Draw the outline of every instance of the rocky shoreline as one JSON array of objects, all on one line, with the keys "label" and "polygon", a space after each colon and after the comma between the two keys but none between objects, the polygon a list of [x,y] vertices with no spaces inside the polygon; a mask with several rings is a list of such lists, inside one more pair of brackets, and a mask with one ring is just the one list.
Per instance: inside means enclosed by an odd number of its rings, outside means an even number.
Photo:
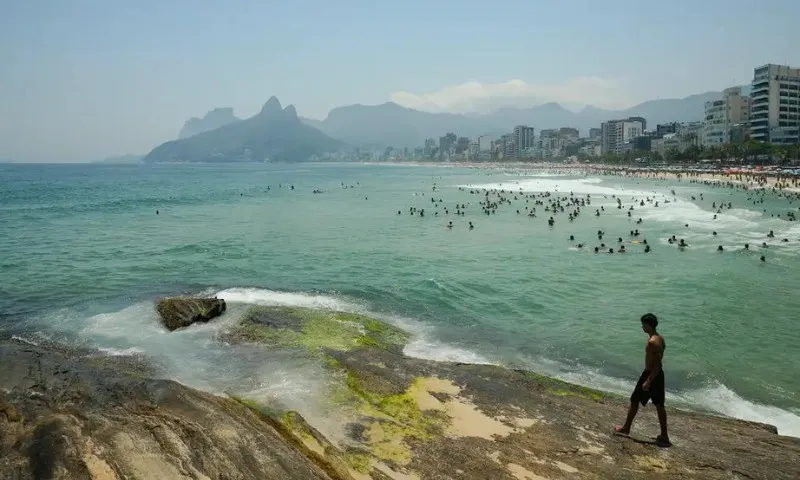
[{"label": "rocky shoreline", "polygon": [[56,345],[34,345],[10,338],[0,340],[0,479],[348,479],[542,479],[609,478],[800,479],[800,439],[778,435],[772,426],[670,409],[671,448],[659,448],[652,439],[659,429],[650,408],[640,413],[632,438],[613,435],[612,426],[624,416],[626,399],[528,372],[510,370],[497,366],[437,362],[406,357],[402,352],[409,334],[377,319],[351,313],[281,307],[251,307],[236,325],[219,337],[220,342],[256,344],[268,349],[295,349],[318,361],[330,373],[329,416],[342,426],[343,436],[324,431],[312,418],[302,418],[302,405],[262,405],[245,398],[212,395],[157,376],[146,360],[138,357],[107,357],[88,350],[67,349]]}]

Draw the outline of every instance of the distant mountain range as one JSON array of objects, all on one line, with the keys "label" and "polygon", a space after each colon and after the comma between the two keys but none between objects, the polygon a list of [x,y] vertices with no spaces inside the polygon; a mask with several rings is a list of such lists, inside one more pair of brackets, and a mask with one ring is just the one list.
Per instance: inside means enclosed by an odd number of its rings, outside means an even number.
[{"label": "distant mountain range", "polygon": [[564,127],[575,127],[587,136],[589,128],[598,127],[606,120],[639,116],[646,118],[648,130],[660,123],[694,121],[702,120],[704,115],[704,102],[720,98],[721,92],[708,92],[679,99],[662,99],[648,101],[624,110],[609,110],[588,106],[578,112],[568,110],[556,103],[548,103],[530,108],[503,108],[488,114],[472,115],[424,112],[404,107],[392,102],[376,105],[356,105],[334,108],[323,121],[308,119],[302,120],[331,136],[355,146],[366,145],[381,145],[397,147],[410,147],[421,146],[426,138],[442,136],[450,131],[460,136],[475,137],[481,135],[498,136],[511,131],[517,125],[534,126],[537,130]]},{"label": "distant mountain range", "polygon": [[186,121],[183,127],[180,131],[178,137],[180,139],[186,138],[215,129],[240,120],[240,119],[234,116],[233,112],[233,108],[227,107],[222,108],[216,108],[210,111],[202,118],[195,117]]},{"label": "distant mountain range", "polygon": [[[143,162],[215,162],[260,161],[298,162],[306,160],[313,156],[336,151],[343,146],[342,142],[335,140],[316,128],[304,123],[300,120],[294,107],[290,105],[283,109],[277,97],[271,97],[264,105],[259,113],[245,120],[235,119],[219,127],[159,145],[144,157]],[[212,119],[231,119],[233,109],[217,109],[209,113],[221,111],[224,112],[212,115]],[[206,115],[200,123],[192,122],[194,128],[198,125],[206,126],[212,122],[205,121],[210,115]]]},{"label": "distant mountain range", "polygon": [[[430,113],[404,107],[392,102],[375,105],[353,105],[334,108],[323,121],[298,117],[293,106],[282,108],[277,98],[271,97],[259,114],[245,120],[235,117],[231,107],[215,108],[202,117],[187,120],[177,140],[164,143],[144,157],[144,162],[163,161],[230,161],[259,160],[268,157],[283,161],[301,161],[311,155],[337,150],[347,145],[351,147],[414,147],[423,145],[426,138],[436,138],[450,132],[473,138],[482,135],[496,137],[512,131],[515,125],[530,125],[538,130],[550,128],[575,127],[585,136],[589,130],[608,120],[638,116],[646,119],[648,129],[654,129],[656,125],[675,121],[682,122],[703,120],[705,102],[720,98],[722,92],[708,92],[679,99],[662,99],[647,101],[624,110],[611,110],[588,106],[577,112],[569,110],[556,103],[548,103],[529,108],[503,108],[487,114]],[[747,94],[749,87],[743,87],[743,94]]]}]

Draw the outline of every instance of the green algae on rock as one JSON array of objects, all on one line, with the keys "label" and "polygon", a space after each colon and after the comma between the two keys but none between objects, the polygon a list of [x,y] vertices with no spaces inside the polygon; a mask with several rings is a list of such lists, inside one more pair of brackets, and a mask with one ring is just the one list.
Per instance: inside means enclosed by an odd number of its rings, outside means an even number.
[{"label": "green algae on rock", "polygon": [[408,334],[402,330],[385,322],[361,314],[324,310],[319,310],[297,307],[255,306],[247,310],[240,323],[223,337],[228,341],[253,342],[268,345],[303,348],[316,352],[326,349],[337,350],[347,350],[361,346],[366,346],[399,352],[408,340]]}]

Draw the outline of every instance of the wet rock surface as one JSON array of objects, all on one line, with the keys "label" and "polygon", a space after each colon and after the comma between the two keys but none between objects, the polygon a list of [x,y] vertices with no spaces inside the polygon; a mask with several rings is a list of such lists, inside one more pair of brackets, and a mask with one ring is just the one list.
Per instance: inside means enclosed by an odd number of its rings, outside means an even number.
[{"label": "wet rock surface", "polygon": [[171,297],[159,300],[157,304],[157,310],[162,320],[163,325],[170,331],[189,326],[198,322],[206,322],[221,315],[226,311],[226,304],[223,299],[211,298]]},{"label": "wet rock surface", "polygon": [[6,339],[0,341],[0,438],[0,479],[265,479],[329,479],[324,466],[319,466],[275,428],[237,401],[197,391],[172,381],[146,378],[150,372],[144,362],[128,358],[99,357],[88,352],[32,345]]}]

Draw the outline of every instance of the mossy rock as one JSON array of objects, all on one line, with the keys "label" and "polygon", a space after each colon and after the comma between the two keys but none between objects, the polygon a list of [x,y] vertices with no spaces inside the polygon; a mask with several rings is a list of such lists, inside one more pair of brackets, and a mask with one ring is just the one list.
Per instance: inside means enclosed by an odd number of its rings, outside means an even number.
[{"label": "mossy rock", "polygon": [[594,389],[570,383],[551,377],[524,370],[516,370],[516,371],[534,379],[549,392],[559,396],[572,396],[591,400],[600,401],[614,396],[614,395]]},{"label": "mossy rock", "polygon": [[317,353],[325,349],[344,351],[360,347],[371,347],[400,352],[409,339],[408,334],[402,330],[385,322],[359,314],[294,307],[256,306],[249,309],[238,326],[226,335],[226,340],[235,341],[253,342],[266,345],[304,348]]}]

